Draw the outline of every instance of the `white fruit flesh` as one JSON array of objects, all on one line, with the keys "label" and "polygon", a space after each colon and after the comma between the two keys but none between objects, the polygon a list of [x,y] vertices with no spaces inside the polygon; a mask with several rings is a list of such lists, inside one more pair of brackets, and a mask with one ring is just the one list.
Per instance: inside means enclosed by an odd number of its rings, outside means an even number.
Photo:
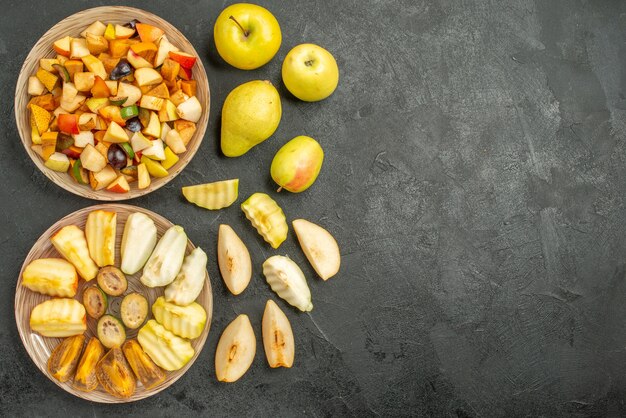
[{"label": "white fruit flesh", "polygon": [[169,228],[161,238],[153,252],[144,267],[142,276],[140,280],[145,285],[149,287],[165,286],[171,283],[176,277],[182,266],[187,242],[187,237],[182,227],[176,225]]},{"label": "white fruit flesh", "polygon": [[256,340],[252,326],[247,315],[240,315],[226,327],[222,334],[218,343],[215,356],[215,368],[218,381],[229,382],[234,382],[243,376],[249,368],[253,362],[256,350]]},{"label": "white fruit flesh", "polygon": [[157,67],[163,64],[163,63],[168,56],[170,51],[178,51],[179,49],[170,43],[166,35],[163,35],[159,41],[159,45],[154,64],[156,68]]},{"label": "white fruit flesh", "polygon": [[86,312],[84,307],[81,303],[74,299],[62,298],[54,298],[43,302],[33,308],[30,318],[30,326],[32,330],[46,337],[65,337],[82,334],[86,329]]},{"label": "white fruit flesh", "polygon": [[263,273],[268,283],[272,289],[279,296],[290,304],[296,307],[302,311],[310,311],[314,308],[311,299],[311,294],[304,275],[296,263],[287,257],[278,255],[268,258],[263,264]]},{"label": "white fruit flesh", "polygon": [[69,225],[62,228],[51,237],[51,241],[53,245],[62,256],[74,265],[79,274],[84,280],[89,281],[96,277],[98,268],[90,257],[85,235],[81,229],[74,225]]},{"label": "white fruit flesh", "polygon": [[274,301],[268,299],[264,312],[262,322],[262,329],[264,348],[269,366],[273,368],[282,367],[290,368],[293,365],[295,353],[295,345],[293,333],[289,320],[283,312]]},{"label": "white fruit flesh", "polygon": [[175,280],[165,288],[164,294],[166,300],[182,306],[190,304],[199,296],[205,283],[206,273],[206,268],[208,259],[206,254],[201,248],[197,247],[185,258],[182,267]]},{"label": "white fruit flesh", "polygon": [[121,244],[121,270],[125,273],[130,275],[134,274],[142,268],[150,256],[156,244],[157,238],[157,230],[153,220],[143,213],[136,212],[127,217]]},{"label": "white fruit flesh", "polygon": [[327,280],[338,272],[340,267],[340,251],[337,243],[333,236],[324,228],[309,221],[302,219],[295,219],[292,224],[298,238],[300,245],[308,260],[316,272],[323,280]]},{"label": "white fruit flesh", "polygon": [[112,211],[95,210],[89,213],[85,227],[85,233],[91,258],[95,261],[98,266],[102,267],[115,264],[115,245],[116,233],[117,213]]},{"label": "white fruit flesh", "polygon": [[217,250],[218,261],[220,272],[225,283],[232,294],[237,295],[243,292],[251,280],[252,272],[251,258],[248,250],[244,243],[229,225],[222,224],[219,228]]},{"label": "white fruit flesh", "polygon": [[58,258],[43,258],[34,260],[26,267],[23,273],[22,285],[33,291],[52,296],[65,297],[74,297],[78,286],[78,276],[73,265],[65,260]]},{"label": "white fruit flesh", "polygon": [[202,114],[202,107],[198,99],[194,95],[184,102],[177,106],[178,115],[183,119],[193,122],[198,122]]},{"label": "white fruit flesh", "polygon": [[182,193],[188,201],[206,209],[213,210],[217,210],[229,206],[236,201],[238,194],[238,189],[239,179],[227,180],[203,184],[191,186],[186,186],[182,188]]}]

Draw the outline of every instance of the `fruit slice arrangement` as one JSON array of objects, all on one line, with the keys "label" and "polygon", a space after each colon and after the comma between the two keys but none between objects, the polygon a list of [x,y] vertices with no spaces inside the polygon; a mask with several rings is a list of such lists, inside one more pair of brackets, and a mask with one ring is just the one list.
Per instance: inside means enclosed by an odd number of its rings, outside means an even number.
[{"label": "fruit slice arrangement", "polygon": [[[30,312],[30,329],[43,337],[65,337],[53,350],[47,362],[48,374],[60,382],[68,382],[76,390],[90,392],[101,388],[114,398],[127,399],[137,391],[151,389],[162,383],[169,374],[185,367],[197,352],[191,342],[203,334],[208,320],[206,310],[198,301],[205,284],[207,257],[202,249],[196,248],[185,256],[188,240],[181,226],[172,226],[158,240],[156,227],[152,218],[144,213],[134,212],[127,217],[124,225],[118,225],[116,211],[101,209],[92,211],[86,216],[85,231],[77,225],[66,225],[53,234],[51,240],[60,257],[35,259],[24,268],[21,285],[30,291],[54,297],[36,305]],[[116,230],[123,227],[120,254],[116,254]],[[158,286],[160,290],[150,309],[148,290]],[[139,278],[148,277],[150,287],[146,287]],[[125,267],[128,276],[114,264]],[[118,297],[121,303],[112,303]],[[96,335],[90,335],[93,328]]]},{"label": "fruit slice arrangement", "polygon": [[170,42],[162,29],[133,19],[125,25],[106,24],[99,21],[94,22],[77,37],[65,36],[51,44],[57,57],[41,59],[36,74],[29,77],[28,86],[32,149],[43,159],[45,166],[54,171],[67,172],[78,184],[89,185],[94,191],[103,189],[117,193],[127,193],[134,182],[139,190],[149,187],[152,177],[165,177],[187,147],[196,130],[196,125],[204,109],[196,96],[197,84],[192,75],[192,70],[197,58],[183,51]]}]

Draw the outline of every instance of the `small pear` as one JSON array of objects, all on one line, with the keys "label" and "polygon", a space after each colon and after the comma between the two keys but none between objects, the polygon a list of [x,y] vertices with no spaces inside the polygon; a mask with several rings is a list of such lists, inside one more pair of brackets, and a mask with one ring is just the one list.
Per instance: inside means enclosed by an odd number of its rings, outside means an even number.
[{"label": "small pear", "polygon": [[223,154],[229,157],[235,157],[243,155],[253,147],[270,137],[278,127],[281,117],[282,111],[279,93],[269,81],[256,80],[242,84],[230,92],[225,101],[222,110],[221,147]]},{"label": "small pear", "polygon": [[221,224],[219,228],[218,235],[217,253],[220,272],[225,283],[231,293],[237,295],[244,291],[251,279],[252,273],[252,268],[250,255],[246,246],[233,229],[229,225]]},{"label": "small pear", "polygon": [[235,382],[245,374],[253,362],[256,350],[256,340],[252,326],[247,315],[241,314],[226,327],[223,332],[218,343],[215,356],[215,370],[218,381],[227,382]]},{"label": "small pear", "polygon": [[289,321],[287,317],[274,301],[270,299],[267,301],[262,320],[262,328],[263,342],[267,360],[271,368],[284,367],[289,368],[293,366],[295,351],[294,335]]},{"label": "small pear", "polygon": [[304,219],[296,219],[292,223],[294,229],[301,247],[311,265],[317,273],[323,280],[327,280],[338,272],[340,267],[340,251],[337,243],[333,236],[325,229],[318,225]]},{"label": "small pear", "polygon": [[299,193],[309,188],[316,180],[321,169],[324,157],[324,153],[319,143],[313,138],[306,136],[297,136],[281,147],[274,157],[271,164],[270,173],[273,180],[283,188],[294,193]]}]

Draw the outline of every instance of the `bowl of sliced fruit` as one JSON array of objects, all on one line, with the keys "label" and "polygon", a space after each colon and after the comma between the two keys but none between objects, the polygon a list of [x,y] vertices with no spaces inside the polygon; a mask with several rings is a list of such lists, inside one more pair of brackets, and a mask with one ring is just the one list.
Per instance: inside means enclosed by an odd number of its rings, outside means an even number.
[{"label": "bowl of sliced fruit", "polygon": [[119,6],[90,8],[65,18],[42,36],[26,58],[17,82],[15,97],[15,114],[18,130],[25,149],[35,164],[54,183],[75,194],[95,200],[112,201],[135,198],[162,187],[184,169],[199,148],[207,127],[210,104],[208,79],[203,65],[191,43],[173,25],[153,14],[139,9]]},{"label": "bowl of sliced fruit", "polygon": [[63,218],[48,229],[34,245],[23,264],[16,288],[15,313],[19,335],[28,353],[41,372],[66,391],[87,400],[105,403],[131,402],[153,395],[170,386],[189,369],[200,353],[208,335],[212,316],[212,290],[207,269],[207,254],[187,238],[184,229],[153,212],[138,207],[118,204],[105,204],[82,209]]}]

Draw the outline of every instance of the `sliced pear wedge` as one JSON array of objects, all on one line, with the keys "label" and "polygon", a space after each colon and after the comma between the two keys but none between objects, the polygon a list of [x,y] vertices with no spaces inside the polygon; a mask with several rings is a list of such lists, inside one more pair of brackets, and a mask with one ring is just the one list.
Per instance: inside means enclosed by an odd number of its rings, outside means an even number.
[{"label": "sliced pear wedge", "polygon": [[285,314],[272,299],[267,301],[262,320],[262,329],[263,341],[266,357],[270,367],[273,368],[284,367],[288,368],[292,367],[294,361],[295,351],[294,335],[289,320]]},{"label": "sliced pear wedge", "polygon": [[223,332],[218,343],[215,356],[215,368],[218,381],[227,382],[235,382],[245,374],[253,362],[256,350],[256,340],[252,326],[247,315],[241,314],[226,327]]},{"label": "sliced pear wedge", "polygon": [[263,264],[263,273],[267,282],[276,294],[293,306],[304,312],[311,311],[313,307],[310,290],[307,284],[306,279],[302,271],[295,262],[286,256],[275,255],[267,259]]},{"label": "sliced pear wedge", "polygon": [[325,229],[318,225],[304,219],[295,219],[292,224],[298,238],[300,245],[308,260],[316,272],[323,280],[327,280],[333,276],[339,271],[340,265],[340,251],[337,243],[333,236]]},{"label": "sliced pear wedge", "polygon": [[219,228],[217,250],[219,268],[223,279],[230,292],[235,295],[238,295],[244,291],[250,282],[252,274],[252,267],[250,254],[246,246],[233,229],[229,225],[221,224]]}]

